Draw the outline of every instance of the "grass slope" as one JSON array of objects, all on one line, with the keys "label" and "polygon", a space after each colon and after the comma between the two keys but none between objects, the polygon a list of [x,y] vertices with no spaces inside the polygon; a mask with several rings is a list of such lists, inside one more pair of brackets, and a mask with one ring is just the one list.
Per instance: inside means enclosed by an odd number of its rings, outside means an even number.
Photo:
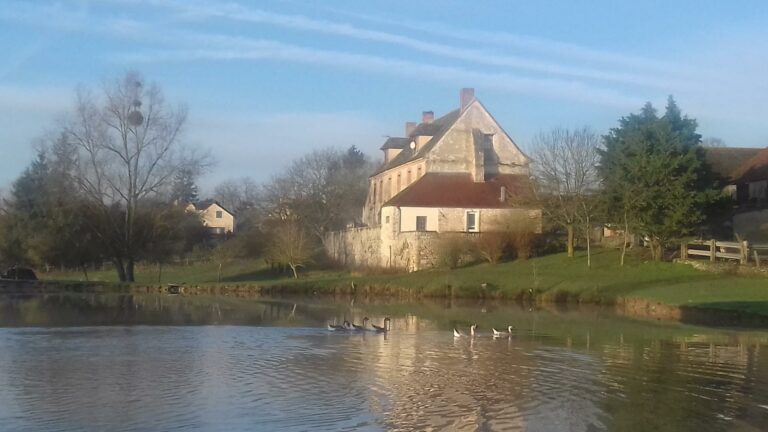
[{"label": "grass slope", "polygon": [[[670,305],[742,311],[768,315],[768,279],[699,271],[687,265],[651,262],[630,258],[626,266],[620,268],[618,252],[611,250],[598,250],[592,257],[592,268],[586,268],[586,257],[582,252],[572,259],[560,254],[493,265],[481,264],[452,270],[438,269],[411,273],[371,275],[333,271],[318,271],[306,273],[298,280],[276,276],[259,261],[234,261],[221,266],[221,283],[253,283],[264,286],[273,286],[298,291],[309,290],[321,292],[347,290],[354,284],[360,289],[370,287],[372,293],[408,290],[427,296],[526,298],[535,295],[551,301],[575,301],[595,303],[611,302],[618,298],[636,298],[656,301]],[[212,284],[217,282],[219,265],[215,263],[200,263],[190,266],[166,266],[163,270],[162,283]],[[157,266],[136,268],[137,284],[156,284],[158,274]],[[82,279],[82,275],[75,273],[49,273],[41,276],[48,279],[63,280]],[[91,281],[116,282],[114,271],[89,274]]]}]

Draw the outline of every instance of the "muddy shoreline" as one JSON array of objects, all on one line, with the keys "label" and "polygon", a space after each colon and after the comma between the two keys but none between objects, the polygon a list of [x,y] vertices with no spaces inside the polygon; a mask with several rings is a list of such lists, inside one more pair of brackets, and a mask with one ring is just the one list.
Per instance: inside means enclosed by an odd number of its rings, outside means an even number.
[{"label": "muddy shoreline", "polygon": [[768,316],[732,309],[709,308],[706,304],[687,306],[676,306],[640,298],[619,298],[612,301],[596,303],[580,299],[576,296],[523,292],[513,298],[501,298],[490,293],[462,293],[458,295],[448,286],[444,292],[426,295],[419,289],[384,286],[338,286],[313,288],[302,284],[278,286],[261,286],[253,283],[179,286],[171,285],[150,285],[108,284],[89,282],[18,281],[1,279],[0,284],[0,295],[98,294],[160,294],[194,296],[222,296],[252,298],[264,296],[274,297],[287,296],[312,296],[376,298],[396,299],[406,301],[412,300],[449,298],[515,302],[521,304],[548,307],[559,305],[565,307],[583,305],[596,305],[610,308],[619,314],[635,318],[663,321],[674,321],[686,324],[719,327],[768,328]]}]

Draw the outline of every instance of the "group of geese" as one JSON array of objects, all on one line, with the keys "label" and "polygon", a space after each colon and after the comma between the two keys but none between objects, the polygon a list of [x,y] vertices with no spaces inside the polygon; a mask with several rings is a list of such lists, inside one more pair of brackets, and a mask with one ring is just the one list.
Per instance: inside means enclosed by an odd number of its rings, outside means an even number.
[{"label": "group of geese", "polygon": [[370,327],[367,326],[370,321],[369,317],[365,317],[362,322],[362,325],[357,325],[346,320],[340,325],[327,323],[327,327],[329,331],[372,331],[378,333],[385,333],[389,331],[390,327],[390,318],[388,317],[384,318],[382,327],[371,323]]},{"label": "group of geese", "polygon": [[[356,332],[370,331],[378,333],[385,333],[390,330],[391,322],[389,317],[385,317],[381,326],[371,323],[369,328],[368,324],[371,320],[367,317],[364,317],[361,325],[357,325],[345,319],[341,325],[339,325],[328,323],[327,328],[329,331]],[[513,326],[509,325],[505,331],[500,331],[494,328],[491,328],[493,338],[507,337],[512,337],[514,328]],[[453,334],[455,338],[466,337],[474,337],[478,335],[477,330],[477,324],[472,324],[470,327],[470,334],[466,335],[454,327]]]},{"label": "group of geese", "polygon": [[[514,326],[509,325],[506,331],[500,331],[494,328],[491,328],[492,332],[492,336],[495,338],[506,337],[511,337],[513,334]],[[470,337],[474,337],[478,335],[476,331],[477,324],[472,324],[470,327]],[[455,328],[454,327],[453,332],[455,338],[465,337],[468,336]]]}]

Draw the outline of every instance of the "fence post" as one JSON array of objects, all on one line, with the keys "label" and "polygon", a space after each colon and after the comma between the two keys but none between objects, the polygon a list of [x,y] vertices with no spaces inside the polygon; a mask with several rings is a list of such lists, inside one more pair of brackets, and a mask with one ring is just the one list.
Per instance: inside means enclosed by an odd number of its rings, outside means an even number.
[{"label": "fence post", "polygon": [[743,266],[744,265],[748,263],[749,255],[748,253],[749,245],[747,240],[743,240],[741,244],[741,258],[740,262]]},{"label": "fence post", "polygon": [[688,256],[687,255],[687,243],[686,241],[682,241],[681,244],[681,259],[683,260],[687,260]]},{"label": "fence post", "polygon": [[715,262],[716,260],[716,240],[714,239],[713,238],[710,242],[710,260],[711,262]]},{"label": "fence post", "polygon": [[760,264],[759,255],[757,250],[753,250],[754,259],[755,259],[756,268],[758,269],[760,268]]}]

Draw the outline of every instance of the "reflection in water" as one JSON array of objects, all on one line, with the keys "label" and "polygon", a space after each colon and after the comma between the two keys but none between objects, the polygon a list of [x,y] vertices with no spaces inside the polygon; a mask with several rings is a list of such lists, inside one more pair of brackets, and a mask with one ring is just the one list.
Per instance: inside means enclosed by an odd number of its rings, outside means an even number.
[{"label": "reflection in water", "polygon": [[[768,341],[765,333],[728,331],[626,320],[600,311],[537,311],[493,304],[379,304],[262,300],[168,296],[64,296],[0,298],[0,351],[0,425],[9,430],[458,430],[588,431],[593,430],[765,430],[768,423],[768,365],[761,353]],[[393,330],[390,334],[329,332],[322,328],[326,320],[361,322],[366,315],[378,322],[391,315]],[[450,328],[477,321],[483,333],[475,338],[453,338]],[[509,323],[518,328],[512,338],[490,338],[490,326],[502,327]],[[239,324],[231,325],[177,326],[184,324]]]}]

